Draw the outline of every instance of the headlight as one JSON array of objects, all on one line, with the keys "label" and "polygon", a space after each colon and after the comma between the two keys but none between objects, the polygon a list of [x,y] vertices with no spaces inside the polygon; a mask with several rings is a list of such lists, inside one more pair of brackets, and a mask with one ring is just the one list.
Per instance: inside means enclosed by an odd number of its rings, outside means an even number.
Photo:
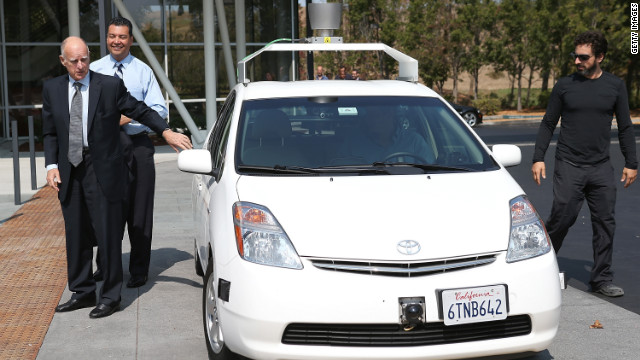
[{"label": "headlight", "polygon": [[545,254],[551,250],[550,241],[547,233],[542,221],[533,206],[525,196],[520,196],[510,200],[511,224],[510,235],[506,261],[510,263],[531,258]]},{"label": "headlight", "polygon": [[234,228],[237,246],[240,256],[245,260],[258,264],[282,267],[296,269],[302,269],[303,267],[299,257],[289,238],[275,218],[267,208],[259,205],[245,202],[238,202],[233,205]]}]

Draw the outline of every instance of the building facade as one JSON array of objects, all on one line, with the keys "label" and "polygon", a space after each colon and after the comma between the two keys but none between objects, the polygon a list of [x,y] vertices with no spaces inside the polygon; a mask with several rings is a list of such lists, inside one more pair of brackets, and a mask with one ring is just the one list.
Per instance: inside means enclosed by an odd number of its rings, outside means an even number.
[{"label": "building facade", "polygon": [[[41,134],[41,93],[43,81],[64,74],[65,70],[58,60],[61,41],[69,35],[69,6],[78,6],[80,35],[89,45],[92,61],[108,54],[105,41],[106,23],[114,16],[119,14],[117,6],[110,0],[22,0],[18,1],[0,0],[0,142],[10,137],[11,120],[18,120],[19,136],[28,136],[27,117],[34,116],[36,137]],[[212,0],[125,0],[122,1],[149,45],[197,126],[206,128],[205,112],[204,29],[203,2]],[[236,65],[238,54],[250,54],[275,39],[298,37],[298,2],[294,0],[215,0],[225,11],[215,11],[215,47],[216,95],[219,105],[230,89],[229,73],[225,65],[225,55],[232,57],[232,63]],[[250,70],[260,77],[270,76],[278,80],[286,80],[295,75],[292,56],[266,55]],[[185,128],[184,123],[166,92],[165,97],[170,108],[169,123],[172,128]],[[220,26],[222,14],[225,19],[231,53],[223,54],[224,38]],[[132,54],[148,63],[136,40],[131,49]],[[236,36],[237,29],[244,29],[244,38]],[[236,42],[237,38],[242,39],[240,53]],[[237,18],[244,22],[239,28]],[[243,1],[240,7],[234,1]],[[244,14],[236,13],[239,8]]]}]

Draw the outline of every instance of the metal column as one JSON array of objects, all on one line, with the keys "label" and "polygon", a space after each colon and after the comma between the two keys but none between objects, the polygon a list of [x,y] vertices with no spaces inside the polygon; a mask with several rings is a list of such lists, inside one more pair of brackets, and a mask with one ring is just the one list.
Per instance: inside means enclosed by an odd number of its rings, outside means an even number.
[{"label": "metal column", "polygon": [[68,12],[68,18],[69,36],[80,36],[80,23],[79,19],[80,15],[79,8],[79,0],[67,0]]},{"label": "metal column", "polygon": [[226,15],[223,0],[215,0],[219,28],[222,41],[224,58],[225,60],[225,66],[227,73],[229,83],[229,87],[232,88],[235,86],[236,82],[235,68],[232,57],[228,30],[228,26],[226,20]]},{"label": "metal column", "polygon": [[216,90],[217,86],[216,80],[215,57],[215,29],[214,0],[203,0],[204,45],[205,77],[206,114],[206,118],[207,130],[213,129],[217,116]]},{"label": "metal column", "polygon": [[246,55],[246,30],[245,9],[245,5],[244,1],[240,0],[235,2],[235,8],[236,30],[236,57],[237,61],[243,60]]}]

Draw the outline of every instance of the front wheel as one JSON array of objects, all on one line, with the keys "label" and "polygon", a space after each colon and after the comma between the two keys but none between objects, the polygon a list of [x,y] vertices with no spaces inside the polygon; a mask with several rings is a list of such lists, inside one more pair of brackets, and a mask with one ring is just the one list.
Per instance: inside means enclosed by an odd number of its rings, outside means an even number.
[{"label": "front wheel", "polygon": [[218,315],[217,298],[215,292],[213,270],[213,260],[209,259],[207,269],[204,275],[203,300],[202,306],[204,330],[209,359],[224,360],[240,359],[237,355],[230,351],[225,345],[221,326]]},{"label": "front wheel", "polygon": [[468,112],[463,114],[463,117],[468,124],[469,126],[474,127],[477,125],[477,116],[472,112]]}]

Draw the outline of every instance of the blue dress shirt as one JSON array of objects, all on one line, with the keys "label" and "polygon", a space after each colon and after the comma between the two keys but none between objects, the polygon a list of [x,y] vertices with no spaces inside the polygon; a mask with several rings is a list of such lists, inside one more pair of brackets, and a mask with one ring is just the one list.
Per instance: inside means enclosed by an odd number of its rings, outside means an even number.
[{"label": "blue dress shirt", "polygon": [[[92,62],[90,66],[91,70],[107,75],[114,76],[119,63],[123,63],[123,80],[127,89],[131,95],[156,111],[162,118],[166,118],[168,114],[167,108],[159,86],[151,68],[143,62],[130,54],[120,62],[117,62],[111,55],[107,55],[99,60]],[[143,132],[148,133],[151,129],[133,119],[130,123],[123,126],[126,133],[130,135],[135,135]]]}]

